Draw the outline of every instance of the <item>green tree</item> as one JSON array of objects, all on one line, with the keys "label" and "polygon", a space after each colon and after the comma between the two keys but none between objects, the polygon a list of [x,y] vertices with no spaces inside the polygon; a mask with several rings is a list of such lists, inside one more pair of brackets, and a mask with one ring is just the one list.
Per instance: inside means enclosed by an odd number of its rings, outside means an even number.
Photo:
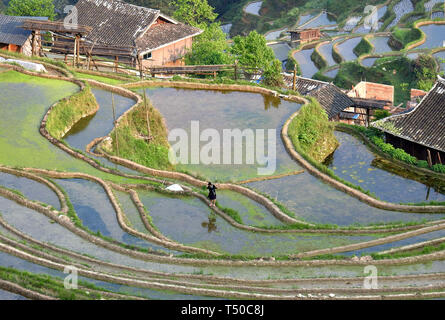
[{"label": "green tree", "polygon": [[267,46],[265,37],[257,32],[255,31],[251,31],[248,36],[244,37],[240,36],[236,36],[233,40],[233,44],[231,48],[231,52],[241,65],[246,66],[260,68],[265,71],[271,66],[275,59],[275,56],[273,50]]},{"label": "green tree", "polygon": [[55,8],[52,0],[11,0],[8,7],[7,12],[8,15],[20,16],[47,17],[50,19],[54,19],[55,15]]},{"label": "green tree", "polygon": [[387,110],[381,109],[383,110],[376,110],[374,114],[374,121],[377,121],[385,118],[391,115],[389,111]]},{"label": "green tree", "polygon": [[224,33],[221,29],[219,23],[213,23],[205,27],[203,34],[196,38],[193,43],[192,50],[186,56],[186,63],[190,65],[205,65],[228,64],[233,63],[234,59],[229,53],[229,47]]},{"label": "green tree", "polygon": [[414,72],[416,76],[417,80],[417,87],[422,90],[427,91],[431,90],[437,78],[436,65],[434,59],[430,56],[422,54],[414,61]]},{"label": "green tree", "polygon": [[264,80],[263,80],[265,84],[270,86],[279,87],[283,84],[283,77],[281,73],[282,66],[281,62],[277,59],[275,59],[272,63],[272,64],[267,67],[264,72],[263,75]]},{"label": "green tree", "polygon": [[181,21],[185,23],[196,27],[203,28],[208,24],[214,22],[218,15],[214,12],[214,8],[210,6],[206,0],[178,0],[176,1],[172,1],[171,4],[175,10],[173,16],[176,19]]}]

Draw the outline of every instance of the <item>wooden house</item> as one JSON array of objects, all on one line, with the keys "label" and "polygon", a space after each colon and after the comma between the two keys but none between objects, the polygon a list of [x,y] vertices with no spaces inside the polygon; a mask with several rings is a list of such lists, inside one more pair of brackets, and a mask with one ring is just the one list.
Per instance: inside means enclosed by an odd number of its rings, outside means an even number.
[{"label": "wooden house", "polygon": [[348,92],[348,96],[355,98],[365,99],[369,101],[374,100],[378,102],[386,101],[385,109],[390,110],[394,103],[394,87],[391,85],[389,85],[364,81],[362,81],[352,88],[353,89]]},{"label": "wooden house", "polygon": [[[184,64],[183,59],[188,50],[192,48],[193,38],[203,32],[199,29],[179,22],[163,14],[159,10],[132,5],[120,0],[79,0],[75,6],[77,13],[77,25],[88,27],[91,31],[81,37],[79,50],[81,55],[105,57],[117,61],[137,66],[149,67],[156,66],[180,66]],[[73,54],[73,41],[58,41],[58,45],[52,48],[55,53]],[[61,38],[66,35],[60,34]]]},{"label": "wooden house", "polygon": [[301,43],[305,43],[317,40],[321,38],[321,34],[320,29],[314,28],[310,28],[308,29],[298,29],[289,31],[289,32],[291,36],[291,41],[294,42],[301,44]]},{"label": "wooden house", "polygon": [[373,126],[385,132],[386,141],[395,147],[400,148],[419,159],[428,161],[430,165],[440,163],[445,164],[445,79],[439,78],[435,85],[414,109],[401,114],[394,115],[374,123]]},{"label": "wooden house", "polygon": [[[48,20],[44,17],[25,17],[9,16],[0,14],[0,50],[5,50],[7,51],[21,53],[28,56],[32,56],[32,31],[26,30],[22,28],[22,25],[25,20],[31,18],[35,20]],[[37,45],[39,45],[40,41],[37,41]]]},{"label": "wooden house", "polygon": [[[386,102],[380,101],[349,97],[346,93],[332,83],[325,82],[301,77],[296,77],[295,82],[295,90],[304,96],[313,97],[316,99],[325,110],[330,120],[351,124],[355,124],[359,125],[368,126],[373,115],[373,111],[376,109],[382,109]],[[293,88],[293,80],[292,76],[285,76],[284,78],[289,88]]]}]

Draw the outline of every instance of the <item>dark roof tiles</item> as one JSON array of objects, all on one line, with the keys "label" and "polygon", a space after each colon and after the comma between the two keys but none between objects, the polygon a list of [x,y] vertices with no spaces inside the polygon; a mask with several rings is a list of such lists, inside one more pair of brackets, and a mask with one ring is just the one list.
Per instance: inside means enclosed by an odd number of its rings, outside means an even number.
[{"label": "dark roof tiles", "polygon": [[406,113],[395,115],[374,123],[374,126],[386,132],[399,137],[422,145],[434,149],[445,152],[445,80],[440,78],[432,89],[412,111]]},{"label": "dark roof tiles", "polygon": [[0,43],[8,44],[12,44],[20,46],[23,46],[31,34],[31,31],[26,30],[21,27],[25,19],[29,19],[42,20],[47,20],[47,18],[41,17],[25,17],[9,16],[0,14]]},{"label": "dark roof tiles", "polygon": [[[103,45],[126,48],[136,48],[142,51],[150,51],[159,47],[178,40],[201,33],[199,29],[179,23],[162,15],[158,10],[132,5],[119,0],[80,0],[76,5],[78,13],[78,24],[92,27],[93,29],[86,38],[90,42]],[[160,17],[169,22],[151,27],[156,21]]]}]

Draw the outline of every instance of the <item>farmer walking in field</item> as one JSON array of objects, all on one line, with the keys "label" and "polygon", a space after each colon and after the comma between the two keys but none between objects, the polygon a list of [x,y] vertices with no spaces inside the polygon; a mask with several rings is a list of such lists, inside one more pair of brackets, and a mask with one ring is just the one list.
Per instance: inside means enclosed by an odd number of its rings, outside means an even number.
[{"label": "farmer walking in field", "polygon": [[215,207],[216,205],[216,201],[217,197],[216,193],[217,187],[213,184],[210,182],[209,181],[207,189],[209,190],[209,195],[208,197],[211,202],[210,208],[211,207]]}]

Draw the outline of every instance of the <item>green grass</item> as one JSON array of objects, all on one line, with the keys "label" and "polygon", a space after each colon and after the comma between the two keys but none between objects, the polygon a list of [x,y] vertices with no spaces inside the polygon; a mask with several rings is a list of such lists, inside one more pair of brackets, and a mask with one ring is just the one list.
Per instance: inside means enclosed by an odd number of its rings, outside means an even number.
[{"label": "green grass", "polygon": [[394,104],[406,103],[410,98],[410,88],[417,88],[417,79],[413,69],[412,61],[405,57],[386,57],[378,59],[375,63],[374,66],[369,68],[362,66],[357,62],[348,62],[341,65],[338,73],[334,80],[334,84],[345,89],[349,89],[364,79],[369,82],[375,82],[394,86],[395,91]]},{"label": "green grass", "polygon": [[328,117],[325,111],[314,98],[310,103],[302,107],[298,116],[294,118],[289,127],[289,135],[294,144],[299,146],[303,152],[318,161],[323,162],[326,157],[333,153],[339,144],[334,134],[334,128],[333,123],[329,122]]},{"label": "green grass", "polygon": [[402,48],[404,48],[409,44],[422,38],[422,33],[420,29],[416,28],[398,28],[398,27],[393,30],[392,34],[393,38],[397,40],[402,46]]},{"label": "green grass", "polygon": [[[100,300],[102,295],[90,292],[88,295],[83,289],[65,289],[64,284],[61,280],[47,275],[39,274],[33,274],[29,272],[17,270],[0,266],[0,279],[15,283],[20,286],[27,289],[63,300]],[[84,282],[80,282],[79,285],[87,285]],[[93,288],[93,285],[88,285],[86,286]]]},{"label": "green grass", "polygon": [[371,53],[373,49],[373,47],[371,43],[364,37],[361,40],[353,50],[354,53],[359,57],[362,55]]},{"label": "green grass", "polygon": [[97,102],[89,86],[86,85],[85,89],[79,92],[65,100],[63,100],[54,107],[47,120],[47,130],[52,136],[60,140],[66,132],[66,129],[71,127],[84,117],[89,115],[97,109]]},{"label": "green grass", "polygon": [[127,79],[129,80],[127,81],[116,79],[110,78],[103,76],[88,74],[87,73],[73,72],[74,76],[81,79],[86,79],[95,80],[106,84],[113,85],[118,85],[126,83],[131,81],[131,79]]},{"label": "green grass", "polygon": [[[173,170],[174,166],[169,162],[168,153],[170,148],[167,137],[167,130],[164,123],[164,119],[157,109],[155,109],[147,99],[147,108],[146,108],[143,103],[135,108],[122,119],[121,124],[117,129],[114,129],[111,135],[113,142],[111,148],[104,147],[103,150],[113,155],[121,157],[151,168],[167,170]],[[146,113],[148,107],[149,113],[149,121],[151,134],[153,138],[151,141],[146,141],[140,137],[148,137],[149,133],[147,128]]]}]

